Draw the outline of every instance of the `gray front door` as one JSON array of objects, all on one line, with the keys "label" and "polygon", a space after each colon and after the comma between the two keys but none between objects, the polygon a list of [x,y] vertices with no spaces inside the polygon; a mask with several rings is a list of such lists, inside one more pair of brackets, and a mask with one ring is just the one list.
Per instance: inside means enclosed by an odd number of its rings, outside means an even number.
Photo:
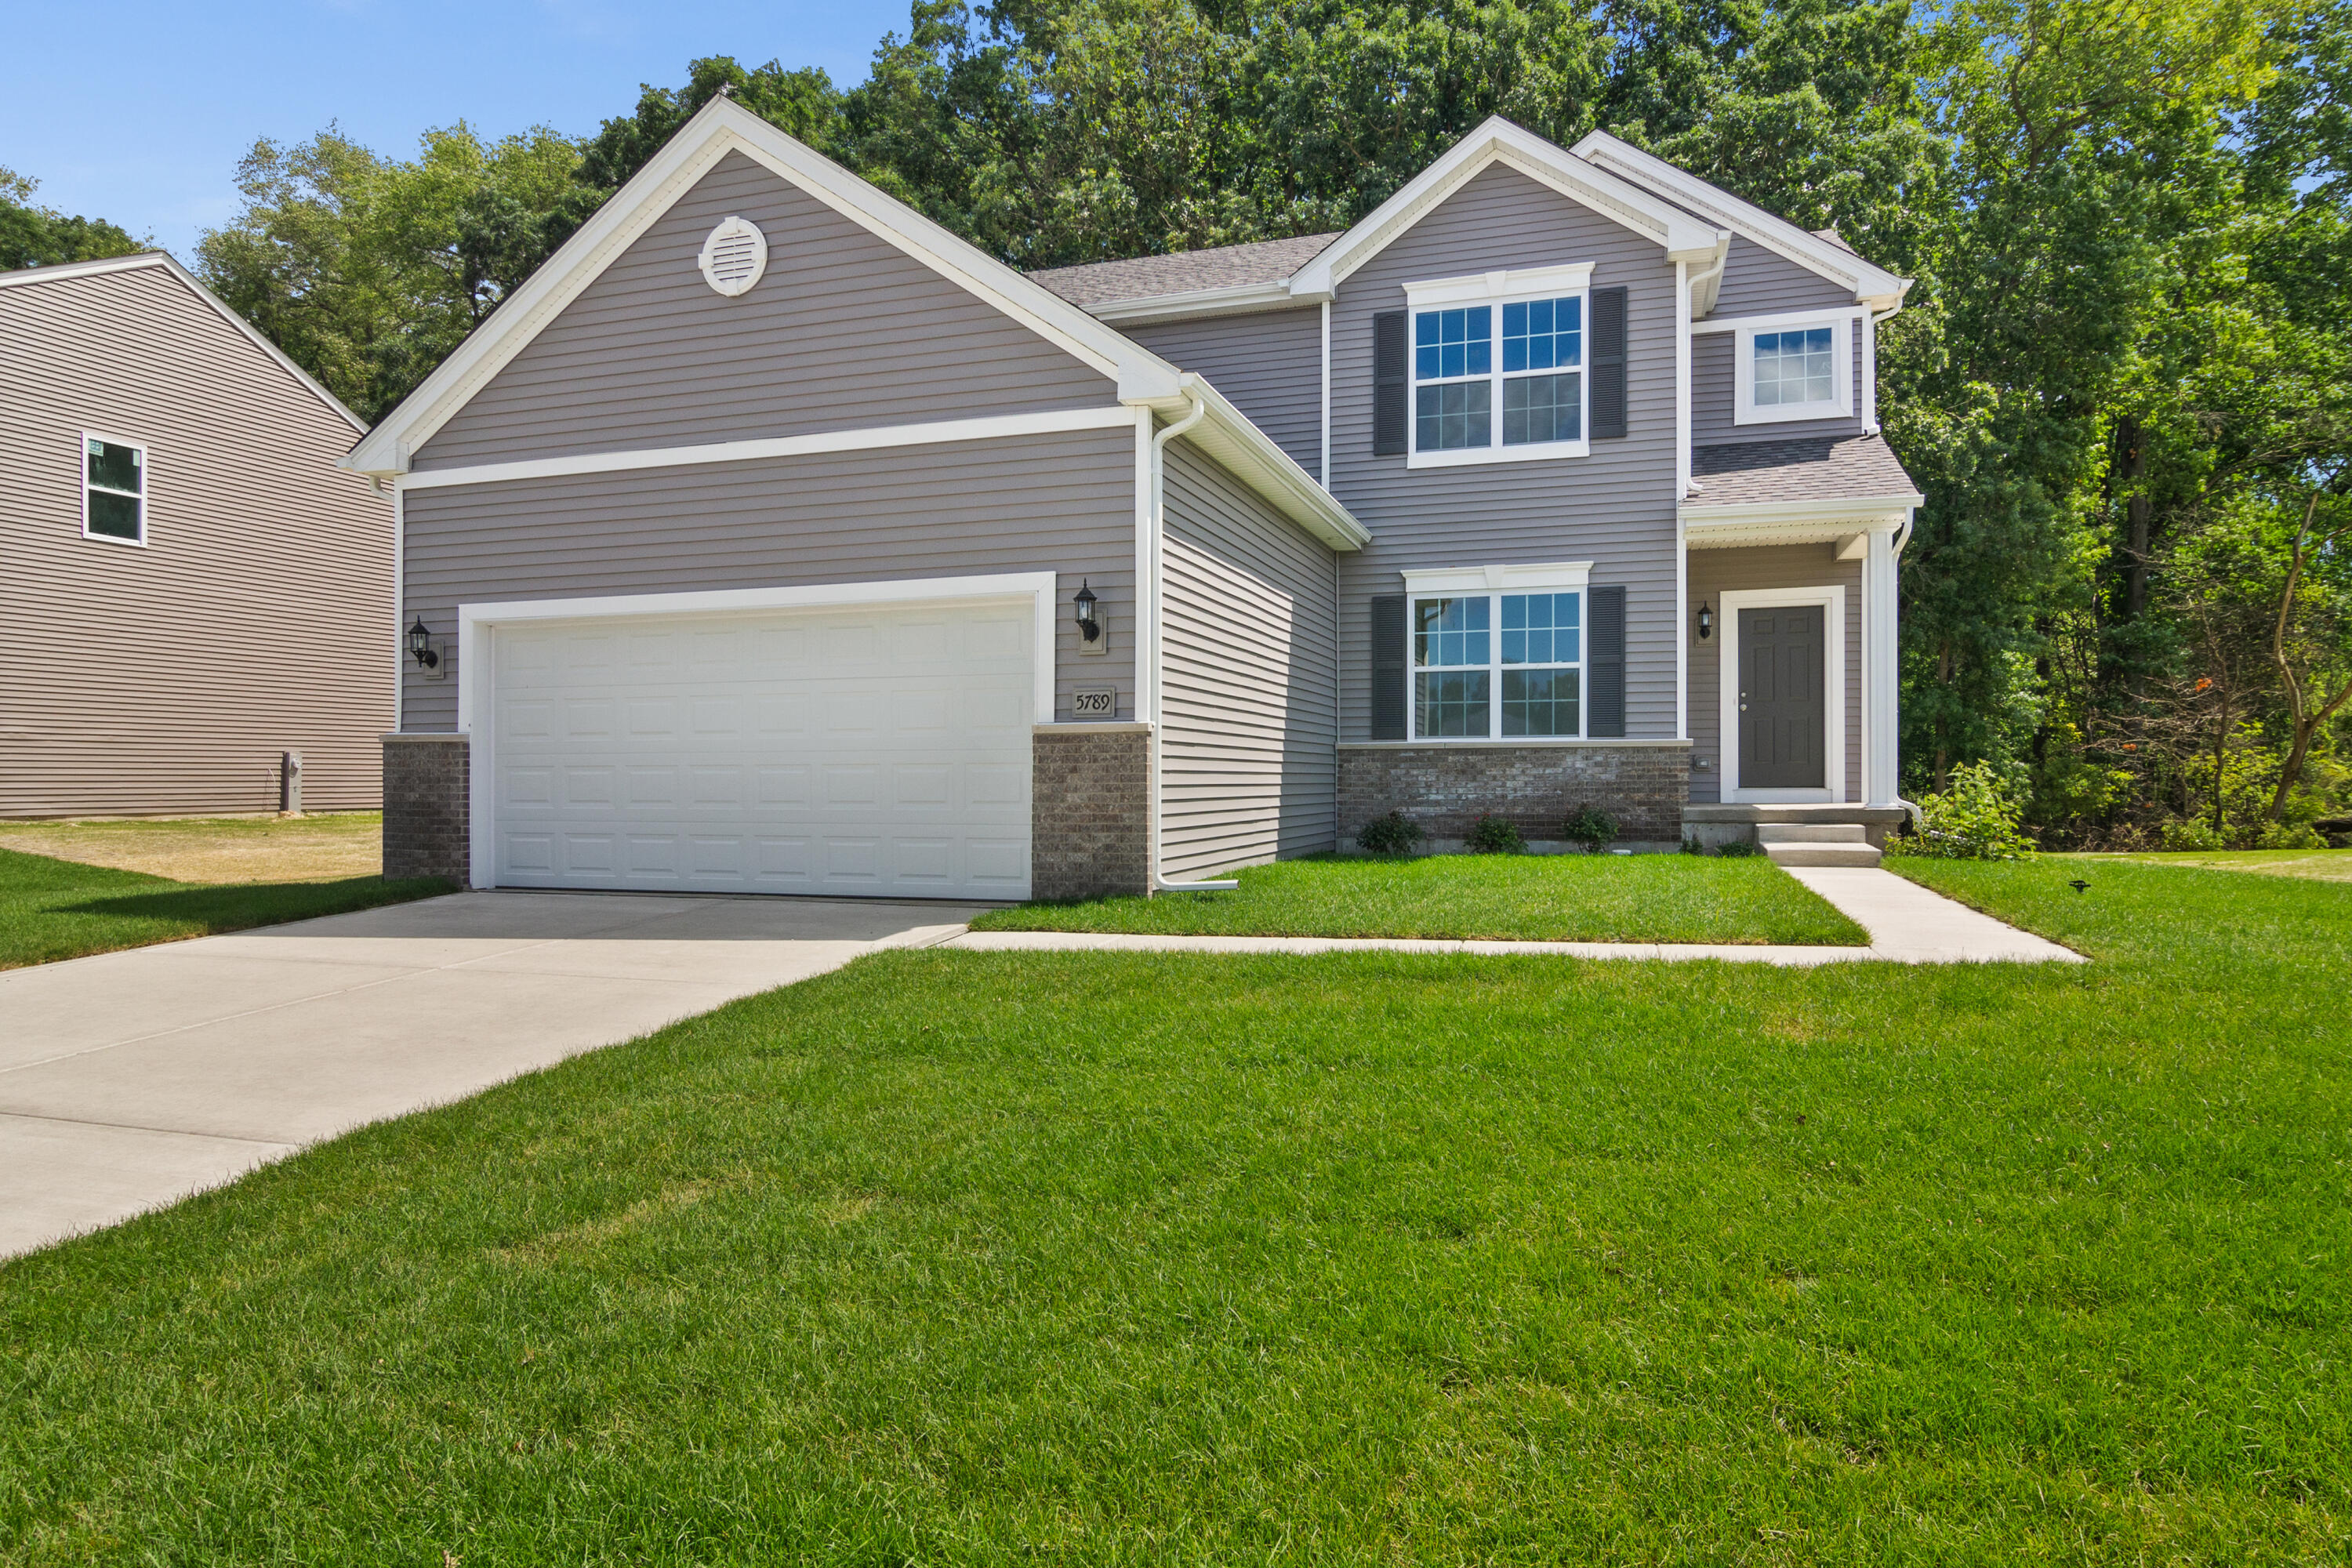
[{"label": "gray front door", "polygon": [[1824,607],[1816,605],[1747,608],[1739,610],[1738,784],[1741,789],[1825,789]]}]

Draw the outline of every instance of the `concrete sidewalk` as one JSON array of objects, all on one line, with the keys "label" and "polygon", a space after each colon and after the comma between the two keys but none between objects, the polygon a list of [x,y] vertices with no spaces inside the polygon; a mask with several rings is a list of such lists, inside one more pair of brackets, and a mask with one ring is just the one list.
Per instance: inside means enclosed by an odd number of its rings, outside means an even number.
[{"label": "concrete sidewalk", "polygon": [[1205,936],[1032,931],[967,931],[941,944],[957,950],[999,952],[1089,951],[1118,952],[1184,952],[1238,954],[1390,952],[1490,955],[1527,954],[1597,960],[1726,961],[1801,968],[1855,961],[1924,963],[1977,962],[2085,963],[2071,950],[1990,918],[1883,869],[1851,868],[1789,868],[1789,873],[1868,931],[1870,946],[1533,942],[1282,936]]},{"label": "concrete sidewalk", "polygon": [[824,973],[871,951],[934,942],[960,931],[973,907],[853,900],[475,892],[256,931],[0,973],[0,1258],[171,1202],[320,1139],[368,1122],[462,1098],[504,1079],[709,1010],[734,998]]}]

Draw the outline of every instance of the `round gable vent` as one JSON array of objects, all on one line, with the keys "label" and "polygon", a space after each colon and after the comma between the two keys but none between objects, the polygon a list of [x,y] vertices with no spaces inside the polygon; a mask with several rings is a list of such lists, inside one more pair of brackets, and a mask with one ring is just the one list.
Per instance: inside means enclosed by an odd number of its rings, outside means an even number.
[{"label": "round gable vent", "polygon": [[760,228],[740,216],[730,216],[718,225],[708,237],[698,257],[699,268],[711,288],[723,296],[737,297],[751,289],[763,274],[768,257],[767,242]]}]

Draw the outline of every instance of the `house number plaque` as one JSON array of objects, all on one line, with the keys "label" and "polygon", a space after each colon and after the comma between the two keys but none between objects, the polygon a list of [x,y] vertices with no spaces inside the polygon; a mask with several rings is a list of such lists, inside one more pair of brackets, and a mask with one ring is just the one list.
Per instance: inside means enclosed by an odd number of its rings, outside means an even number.
[{"label": "house number plaque", "polygon": [[1074,690],[1072,700],[1073,717],[1077,720],[1108,721],[1115,718],[1117,710],[1117,691],[1115,688],[1089,688]]}]

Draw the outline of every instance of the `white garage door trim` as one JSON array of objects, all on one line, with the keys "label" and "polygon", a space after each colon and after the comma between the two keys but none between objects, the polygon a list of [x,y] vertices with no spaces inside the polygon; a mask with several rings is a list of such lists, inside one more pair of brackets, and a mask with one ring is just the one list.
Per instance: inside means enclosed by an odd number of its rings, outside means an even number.
[{"label": "white garage door trim", "polygon": [[1034,722],[1051,723],[1055,709],[1055,573],[1039,572],[974,576],[459,605],[458,730],[469,736],[470,879],[478,888],[497,885],[495,726],[488,721],[494,699],[494,667],[485,653],[495,627],[526,622],[866,605],[913,606],[933,604],[1025,602],[1031,606]]}]

